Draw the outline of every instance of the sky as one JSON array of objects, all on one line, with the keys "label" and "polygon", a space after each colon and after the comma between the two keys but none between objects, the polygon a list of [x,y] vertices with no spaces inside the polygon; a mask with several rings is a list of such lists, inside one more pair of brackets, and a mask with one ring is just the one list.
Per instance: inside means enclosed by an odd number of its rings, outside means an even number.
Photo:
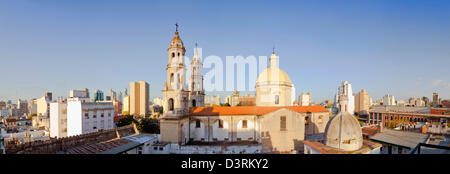
[{"label": "sky", "polygon": [[[280,60],[280,67],[288,73],[297,90],[297,94],[311,92],[313,101],[319,102],[326,99],[332,99],[340,83],[347,81],[351,83],[355,93],[365,88],[373,99],[379,99],[386,94],[393,94],[398,100],[425,96],[432,98],[432,92],[438,92],[443,99],[450,99],[450,1],[406,0],[314,0],[287,1],[249,0],[213,2],[209,1],[105,0],[0,0],[0,100],[10,100],[39,98],[47,91],[53,92],[53,96],[68,96],[71,89],[87,88],[92,92],[98,88],[106,93],[111,89],[118,91],[128,87],[130,81],[146,80],[150,85],[150,98],[162,97],[161,91],[166,80],[166,68],[168,61],[167,47],[174,34],[175,22],[179,24],[180,35],[186,48],[186,55],[191,58],[196,41],[203,51],[203,56],[216,55],[225,60],[225,56],[270,56],[274,44]],[[251,95],[254,91],[242,91]],[[206,94],[217,94],[208,90]],[[204,75],[209,70],[203,70]]]}]

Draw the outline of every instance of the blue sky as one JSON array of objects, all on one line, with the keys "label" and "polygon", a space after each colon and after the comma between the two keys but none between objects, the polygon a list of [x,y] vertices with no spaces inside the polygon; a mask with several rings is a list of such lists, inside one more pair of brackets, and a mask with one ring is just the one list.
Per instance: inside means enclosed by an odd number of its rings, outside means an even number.
[{"label": "blue sky", "polygon": [[176,21],[180,24],[180,33],[187,50],[187,56],[192,56],[195,41],[203,48],[203,56],[214,55],[221,56],[225,63],[225,56],[269,56],[274,44],[280,59],[280,67],[288,73],[296,87],[298,93],[311,91],[314,102],[332,98],[339,84],[346,79],[352,84],[354,93],[365,88],[375,100],[388,93],[402,99],[425,96],[431,98],[433,92],[438,91],[443,98],[450,99],[450,1],[406,0],[359,0],[327,1],[321,0],[287,1],[234,1],[212,2],[208,1],[80,0],[0,0],[0,100],[23,98],[27,99],[41,97],[45,91],[52,91],[54,96],[67,96],[70,89],[88,88],[92,91],[99,88],[105,92],[111,88],[116,91],[128,87],[130,81],[144,80],[150,83],[151,97],[162,97],[161,90],[166,79],[167,47],[173,35]]}]

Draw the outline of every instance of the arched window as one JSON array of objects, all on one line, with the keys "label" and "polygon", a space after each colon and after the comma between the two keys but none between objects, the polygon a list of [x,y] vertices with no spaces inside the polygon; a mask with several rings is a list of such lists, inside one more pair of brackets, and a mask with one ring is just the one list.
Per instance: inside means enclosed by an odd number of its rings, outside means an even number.
[{"label": "arched window", "polygon": [[168,101],[168,109],[169,111],[173,111],[174,109],[174,101],[171,97]]},{"label": "arched window", "polygon": [[180,53],[178,53],[178,56],[180,56]]},{"label": "arched window", "polygon": [[173,51],[172,56],[173,59],[175,57],[175,53]]},{"label": "arched window", "polygon": [[194,98],[192,101],[192,107],[196,107],[196,100]]},{"label": "arched window", "polygon": [[218,123],[218,128],[223,128],[223,120],[220,120],[219,118]]},{"label": "arched window", "polygon": [[171,73],[170,78],[170,82],[173,83],[174,81],[174,73]]},{"label": "arched window", "polygon": [[275,97],[275,104],[279,104],[279,96],[277,94]]},{"label": "arched window", "polygon": [[196,128],[201,128],[201,124],[200,120],[196,120]]},{"label": "arched window", "polygon": [[247,128],[247,120],[242,120],[242,128]]}]

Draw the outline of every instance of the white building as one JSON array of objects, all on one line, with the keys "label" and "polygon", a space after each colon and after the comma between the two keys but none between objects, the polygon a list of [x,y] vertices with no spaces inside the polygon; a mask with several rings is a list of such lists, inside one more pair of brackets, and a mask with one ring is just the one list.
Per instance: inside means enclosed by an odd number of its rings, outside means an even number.
[{"label": "white building", "polygon": [[89,102],[89,100],[85,98],[70,98],[67,102],[67,136],[71,136],[76,135],[97,131],[101,129],[113,129],[114,113],[114,106],[112,102]]},{"label": "white building", "polygon": [[[354,113],[355,106],[354,102],[355,102],[353,93],[352,92],[352,88],[351,84],[346,81],[345,81],[338,87],[338,91],[335,99],[336,103],[340,103],[344,101],[341,100],[347,100],[346,104],[346,108],[338,109],[341,110],[345,110],[348,112],[353,115]],[[339,107],[338,105],[337,107]]]},{"label": "white building", "polygon": [[54,102],[50,103],[50,137],[56,137],[58,138],[67,136],[67,103],[64,101],[57,101],[59,102]]},{"label": "white building", "polygon": [[81,90],[71,90],[69,96],[71,98],[89,98],[89,92],[87,88],[85,88]]},{"label": "white building", "polygon": [[302,93],[299,97],[299,101],[298,102],[299,106],[310,106],[311,104],[311,93],[309,92],[306,94]]},{"label": "white building", "polygon": [[395,98],[395,96],[388,94],[386,94],[383,98],[383,105],[388,106],[393,105],[397,105]]}]

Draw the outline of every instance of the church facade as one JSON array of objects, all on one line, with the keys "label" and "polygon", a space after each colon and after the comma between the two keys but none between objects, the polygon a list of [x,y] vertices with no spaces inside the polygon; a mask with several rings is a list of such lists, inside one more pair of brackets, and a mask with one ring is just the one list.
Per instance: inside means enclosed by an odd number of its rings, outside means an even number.
[{"label": "church facade", "polygon": [[[303,150],[303,142],[309,134],[323,133],[330,114],[327,109],[321,106],[293,106],[293,101],[295,97],[295,89],[287,73],[278,68],[278,57],[273,53],[270,59],[270,66],[259,75],[256,85],[256,106],[208,107],[204,107],[204,96],[201,59],[196,49],[191,64],[190,89],[186,87],[184,59],[185,48],[177,30],[168,48],[169,62],[166,69],[167,73],[167,81],[164,86],[164,112],[160,123],[161,143],[169,147],[169,153],[191,153],[182,149],[196,149],[195,151],[205,152],[209,149],[216,149],[207,153],[297,153]],[[234,147],[231,151],[219,147]]]}]

